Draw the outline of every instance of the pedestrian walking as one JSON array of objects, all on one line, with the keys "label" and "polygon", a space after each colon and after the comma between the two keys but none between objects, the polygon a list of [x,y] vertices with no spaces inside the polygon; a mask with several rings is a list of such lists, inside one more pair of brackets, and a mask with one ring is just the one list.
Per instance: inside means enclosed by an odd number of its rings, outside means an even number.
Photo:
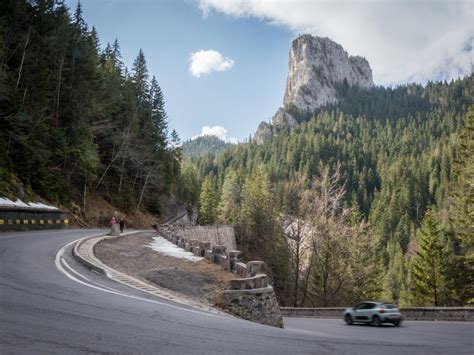
[{"label": "pedestrian walking", "polygon": [[111,221],[110,219],[109,226],[111,226],[112,228],[113,225],[117,223],[117,222],[114,216],[112,216]]},{"label": "pedestrian walking", "polygon": [[123,233],[125,225],[125,221],[123,217],[120,220],[119,225],[120,223],[120,233]]}]

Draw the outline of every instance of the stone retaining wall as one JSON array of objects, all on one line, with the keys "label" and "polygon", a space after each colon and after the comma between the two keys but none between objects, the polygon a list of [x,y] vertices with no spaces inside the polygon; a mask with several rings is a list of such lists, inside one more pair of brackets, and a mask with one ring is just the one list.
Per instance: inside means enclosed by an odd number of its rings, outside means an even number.
[{"label": "stone retaining wall", "polygon": [[233,226],[226,225],[208,226],[189,226],[167,225],[165,226],[159,226],[159,232],[168,239],[171,240],[171,236],[175,238],[180,238],[197,240],[198,242],[209,242],[213,245],[224,245],[229,250],[236,250],[236,243],[234,230]]},{"label": "stone retaining wall", "polygon": [[177,226],[161,225],[157,227],[158,233],[168,240],[189,252],[193,253],[198,256],[203,256],[210,262],[218,264],[228,271],[236,274],[236,278],[230,281],[230,290],[223,291],[217,305],[226,310],[230,313],[242,318],[275,327],[283,327],[282,317],[273,287],[269,283],[269,279],[265,273],[265,265],[263,261],[251,261],[247,263],[240,262],[238,258],[240,251],[235,250],[236,244],[233,226]]},{"label": "stone retaining wall", "polygon": [[272,286],[268,286],[264,288],[245,290],[227,290],[222,293],[218,305],[229,312],[241,318],[267,325],[283,328],[283,322],[280,310]]},{"label": "stone retaining wall", "polygon": [[[405,320],[427,320],[450,321],[474,321],[474,307],[413,307],[409,308],[401,308],[402,314]],[[283,317],[304,317],[325,318],[342,319],[342,314],[345,308],[344,307],[324,308],[282,307],[280,309]]]}]

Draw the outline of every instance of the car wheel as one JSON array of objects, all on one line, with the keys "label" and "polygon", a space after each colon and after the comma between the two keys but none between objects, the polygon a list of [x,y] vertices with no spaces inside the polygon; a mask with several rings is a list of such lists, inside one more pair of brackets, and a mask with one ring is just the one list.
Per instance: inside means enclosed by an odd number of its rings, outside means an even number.
[{"label": "car wheel", "polygon": [[377,327],[380,327],[381,325],[381,321],[379,317],[378,316],[374,316],[372,320],[372,324]]},{"label": "car wheel", "polygon": [[393,323],[396,327],[400,326],[401,322],[402,321],[396,321]]},{"label": "car wheel", "polygon": [[351,315],[347,314],[345,317],[345,320],[346,324],[351,325],[353,324],[353,321]]}]

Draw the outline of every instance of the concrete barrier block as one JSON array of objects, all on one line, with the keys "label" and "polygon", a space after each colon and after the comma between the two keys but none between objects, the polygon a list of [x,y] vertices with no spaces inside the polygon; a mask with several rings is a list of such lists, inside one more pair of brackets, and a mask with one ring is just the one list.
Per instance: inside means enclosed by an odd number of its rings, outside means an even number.
[{"label": "concrete barrier block", "polygon": [[238,256],[241,252],[237,250],[229,250],[228,252],[227,250],[227,255],[228,261],[229,271],[233,271],[236,263],[238,262]]},{"label": "concrete barrier block", "polygon": [[221,267],[227,270],[228,270],[228,260],[226,255],[218,254],[218,262]]},{"label": "concrete barrier block", "polygon": [[241,290],[256,289],[263,288],[268,286],[268,279],[267,275],[263,274],[259,274],[259,275],[252,277],[238,279],[230,280],[230,289],[235,290]]},{"label": "concrete barrier block", "polygon": [[239,276],[243,278],[247,277],[247,265],[244,263],[240,262],[236,262],[234,266],[233,272]]},{"label": "concrete barrier block", "polygon": [[266,267],[264,262],[262,261],[251,261],[247,263],[247,277],[252,277],[258,274],[259,273],[265,273],[266,271]]},{"label": "concrete barrier block", "polygon": [[213,262],[213,255],[211,250],[205,250],[204,252],[204,256],[208,261]]}]

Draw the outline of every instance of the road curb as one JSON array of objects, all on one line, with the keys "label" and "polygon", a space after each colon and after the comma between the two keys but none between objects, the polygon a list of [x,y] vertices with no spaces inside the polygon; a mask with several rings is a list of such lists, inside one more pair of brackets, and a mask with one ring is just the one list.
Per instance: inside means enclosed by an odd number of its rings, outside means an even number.
[{"label": "road curb", "polygon": [[83,238],[77,241],[72,251],[73,257],[79,262],[90,269],[104,275],[112,280],[136,289],[165,299],[182,305],[194,307],[194,308],[211,313],[231,317],[226,313],[221,311],[213,307],[187,298],[170,290],[152,285],[129,275],[125,274],[106,265],[94,255],[93,249],[96,244],[106,239],[112,239],[134,234],[145,232],[153,232],[151,231],[136,231],[127,233],[120,236],[115,236],[101,235]]},{"label": "road curb", "polygon": [[[101,274],[106,275],[106,271],[102,268],[89,261],[86,257],[82,257],[79,253],[79,248],[82,243],[86,240],[88,239],[100,237],[101,236],[96,236],[94,237],[88,237],[80,239],[74,246],[72,253],[73,257],[79,262],[88,268],[97,272]],[[108,235],[103,235],[104,238]],[[102,240],[104,239],[99,239]]]}]

